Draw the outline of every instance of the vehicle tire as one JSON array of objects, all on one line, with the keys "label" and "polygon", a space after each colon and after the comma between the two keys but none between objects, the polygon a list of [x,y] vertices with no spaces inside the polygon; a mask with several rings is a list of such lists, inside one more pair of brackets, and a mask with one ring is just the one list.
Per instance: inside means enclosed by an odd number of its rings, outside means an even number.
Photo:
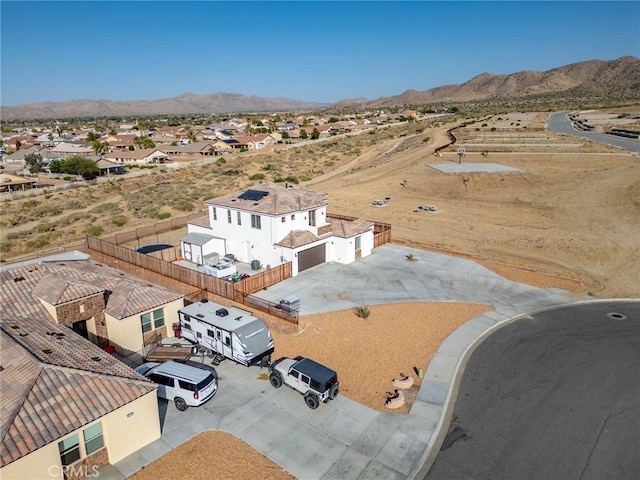
[{"label": "vehicle tire", "polygon": [[184,399],[180,398],[181,397],[176,397],[174,400],[174,402],[176,407],[179,411],[183,411],[187,410],[188,406]]},{"label": "vehicle tire", "polygon": [[319,405],[319,401],[317,396],[313,394],[309,394],[305,396],[305,402],[309,408],[313,409],[317,409]]},{"label": "vehicle tire", "polygon": [[274,388],[278,388],[282,386],[283,381],[281,375],[277,372],[272,372],[269,379],[271,384]]},{"label": "vehicle tire", "polygon": [[271,361],[271,357],[269,356],[264,356],[260,361],[261,368],[262,367],[267,367],[270,365]]},{"label": "vehicle tire", "polygon": [[339,392],[339,387],[338,385],[334,385],[330,390],[329,394],[329,398],[333,400],[334,399],[338,396]]},{"label": "vehicle tire", "polygon": [[216,353],[212,350],[207,348],[205,348],[205,352],[207,357],[209,358],[213,358],[215,354]]},{"label": "vehicle tire", "polygon": [[195,345],[191,347],[192,355],[198,355],[199,351],[199,347]]}]

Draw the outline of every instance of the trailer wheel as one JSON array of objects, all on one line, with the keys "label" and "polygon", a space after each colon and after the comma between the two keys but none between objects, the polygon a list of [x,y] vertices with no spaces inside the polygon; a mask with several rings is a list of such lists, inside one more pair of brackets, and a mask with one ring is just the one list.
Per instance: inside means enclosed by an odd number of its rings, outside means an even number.
[{"label": "trailer wheel", "polygon": [[272,372],[270,375],[270,381],[271,385],[275,388],[277,388],[281,387],[283,382],[282,379],[281,375],[277,372]]},{"label": "trailer wheel", "polygon": [[197,345],[193,345],[191,349],[193,355],[198,355],[199,351],[199,347]]},{"label": "trailer wheel", "polygon": [[176,397],[174,400],[174,402],[176,407],[179,411],[183,411],[187,410],[188,406],[184,399],[180,398],[181,397]]},{"label": "trailer wheel", "polygon": [[317,396],[313,394],[307,394],[305,397],[305,402],[309,408],[313,409],[317,409],[319,405],[319,401]]},{"label": "trailer wheel", "polygon": [[213,358],[215,354],[213,350],[206,348],[205,347],[206,354],[208,358]]},{"label": "trailer wheel", "polygon": [[339,387],[338,385],[334,385],[330,390],[329,395],[330,399],[334,399],[338,396],[339,392]]}]

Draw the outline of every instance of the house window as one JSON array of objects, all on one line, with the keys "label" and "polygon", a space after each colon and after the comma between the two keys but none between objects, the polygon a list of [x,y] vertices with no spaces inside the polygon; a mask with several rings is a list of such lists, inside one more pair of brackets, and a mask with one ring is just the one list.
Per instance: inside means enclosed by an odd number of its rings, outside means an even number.
[{"label": "house window", "polygon": [[291,215],[291,219],[292,221],[295,220],[295,215]]},{"label": "house window", "polygon": [[[142,332],[146,333],[154,329],[159,328],[165,325],[164,313],[163,309],[159,309],[152,312],[148,312],[141,315],[141,320]],[[152,318],[153,320],[153,327],[152,324]]]},{"label": "house window", "polygon": [[141,315],[141,319],[142,333],[146,333],[152,330],[151,321],[151,315],[150,313],[146,313]]},{"label": "house window", "polygon": [[309,211],[309,225],[312,226],[316,226],[316,210],[313,210]]},{"label": "house window", "polygon": [[252,228],[259,229],[261,229],[261,217],[258,215],[253,215],[252,213],[251,218],[251,224]]},{"label": "house window", "polygon": [[78,434],[77,433],[58,443],[59,451],[60,455],[61,463],[63,467],[67,466],[77,461],[81,458],[80,451]]},{"label": "house window", "polygon": [[214,206],[212,209],[213,220],[216,221],[217,221],[217,210]]},{"label": "house window", "polygon": [[232,215],[231,210],[229,210],[227,211],[228,223],[231,224],[232,222]]},{"label": "house window", "polygon": [[165,325],[164,313],[163,309],[158,309],[153,312],[154,324],[154,328],[159,328]]},{"label": "house window", "polygon": [[98,450],[104,446],[103,434],[102,429],[101,423],[100,422],[87,428],[83,431],[83,435],[85,444],[85,450],[87,455],[88,455]]},{"label": "house window", "polygon": [[240,225],[241,225],[241,213],[239,210],[237,213],[237,224]]},{"label": "house window", "polygon": [[361,248],[361,236],[357,236],[356,238],[355,236],[355,248],[356,250],[360,250]]},{"label": "house window", "polygon": [[282,217],[281,220],[282,223],[285,223],[286,221],[286,217]]}]

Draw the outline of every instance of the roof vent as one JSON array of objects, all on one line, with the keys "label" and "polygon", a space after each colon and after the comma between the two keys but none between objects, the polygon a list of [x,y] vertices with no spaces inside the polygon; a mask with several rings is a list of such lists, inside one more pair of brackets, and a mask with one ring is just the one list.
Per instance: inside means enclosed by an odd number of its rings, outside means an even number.
[{"label": "roof vent", "polygon": [[14,329],[18,329],[21,328],[17,325],[11,325],[11,328]]},{"label": "roof vent", "polygon": [[19,276],[14,278],[14,282],[17,282],[15,283],[22,281],[26,280],[25,279],[23,276]]},{"label": "roof vent", "polygon": [[200,318],[204,318],[204,315],[202,313],[198,313],[197,315],[196,313],[196,317]]},{"label": "roof vent", "polygon": [[224,317],[228,315],[228,310],[224,308],[219,308],[221,309],[216,310],[215,314],[219,317]]},{"label": "roof vent", "polygon": [[43,349],[42,352],[46,354],[51,354],[52,352],[52,350],[50,349]]},{"label": "roof vent", "polygon": [[208,303],[208,299],[203,299],[202,298],[201,303]]},{"label": "roof vent", "polygon": [[94,361],[97,362],[101,361],[101,358],[96,356],[90,358]]},{"label": "roof vent", "polygon": [[24,337],[28,335],[28,333],[19,333],[20,338],[21,337]]},{"label": "roof vent", "polygon": [[235,318],[235,321],[240,321],[242,318],[242,316],[239,316]]}]

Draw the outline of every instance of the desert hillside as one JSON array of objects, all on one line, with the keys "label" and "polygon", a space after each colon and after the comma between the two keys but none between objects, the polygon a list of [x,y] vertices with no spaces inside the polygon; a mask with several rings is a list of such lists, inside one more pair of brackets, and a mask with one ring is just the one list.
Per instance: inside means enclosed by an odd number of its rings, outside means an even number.
[{"label": "desert hillside", "polygon": [[[412,122],[351,137],[333,137],[308,147],[279,150],[258,155],[241,154],[228,157],[225,164],[210,163],[193,167],[188,161],[175,162],[175,170],[162,170],[139,176],[140,171],[115,179],[103,179],[95,185],[77,184],[73,188],[23,196],[3,197],[2,223],[0,231],[2,261],[10,262],[82,244],[85,234],[106,235],[156,223],[160,218],[174,218],[204,210],[204,200],[265,181],[292,176],[315,189],[329,192],[329,211],[392,224],[392,239],[470,255],[578,279],[584,284],[584,292],[600,297],[640,297],[639,227],[640,209],[640,177],[638,173],[638,157],[630,152],[575,137],[550,133],[544,129],[548,113],[518,113],[497,114],[455,130],[459,143],[434,155],[436,148],[448,144],[447,129],[462,123],[441,124],[442,119]],[[463,163],[494,163],[515,169],[521,173],[443,173],[429,164],[457,164],[457,146],[466,147]],[[619,112],[629,113],[626,126],[635,128],[640,108],[627,107],[594,115],[591,121],[620,126]],[[374,200],[383,201],[384,205],[373,206]]]}]

